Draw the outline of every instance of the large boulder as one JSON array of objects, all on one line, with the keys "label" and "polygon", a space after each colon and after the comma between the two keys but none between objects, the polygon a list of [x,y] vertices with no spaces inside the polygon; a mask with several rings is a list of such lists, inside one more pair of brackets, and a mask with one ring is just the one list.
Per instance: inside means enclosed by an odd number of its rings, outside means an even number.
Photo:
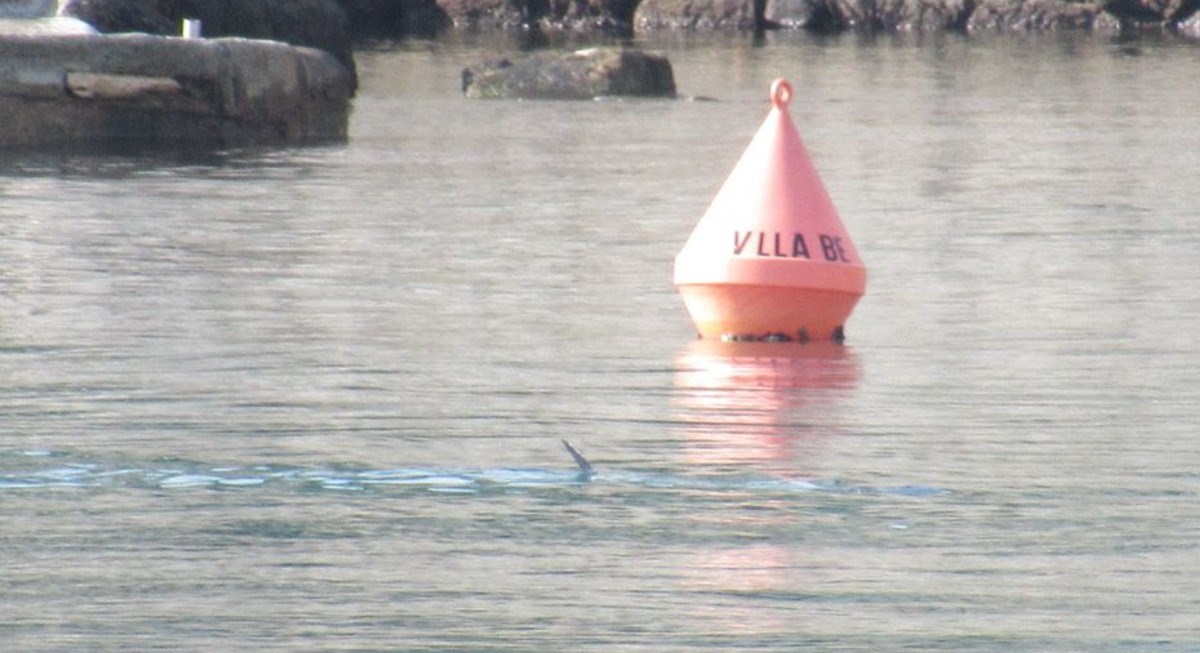
[{"label": "large boulder", "polygon": [[671,65],[664,56],[629,48],[607,47],[582,50],[567,54],[537,53],[516,61],[503,59],[469,67],[463,71],[463,91],[470,98],[585,100],[610,96],[674,97],[676,92]]},{"label": "large boulder", "polygon": [[192,40],[145,35],[102,36],[90,35],[39,35],[0,38],[0,146],[140,144],[182,144],[223,147],[250,144],[293,144],[345,140],[352,88],[349,72],[326,52],[274,42],[239,39]]}]

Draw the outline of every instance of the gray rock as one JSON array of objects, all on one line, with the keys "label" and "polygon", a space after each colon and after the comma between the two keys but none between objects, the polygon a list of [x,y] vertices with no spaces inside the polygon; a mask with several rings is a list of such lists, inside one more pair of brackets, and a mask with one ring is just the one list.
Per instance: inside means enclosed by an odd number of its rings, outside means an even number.
[{"label": "gray rock", "polygon": [[583,100],[611,96],[674,97],[676,92],[671,65],[666,57],[629,48],[607,47],[582,50],[566,54],[538,53],[516,61],[505,59],[489,62],[463,69],[463,92],[470,98]]},{"label": "gray rock", "polygon": [[100,145],[109,143],[172,144],[180,143],[219,147],[250,144],[297,144],[346,139],[351,89],[350,73],[326,52],[273,42],[238,39],[189,40],[145,35],[103,36],[58,35],[54,36],[16,36],[0,39],[0,146],[61,144],[68,145]]}]

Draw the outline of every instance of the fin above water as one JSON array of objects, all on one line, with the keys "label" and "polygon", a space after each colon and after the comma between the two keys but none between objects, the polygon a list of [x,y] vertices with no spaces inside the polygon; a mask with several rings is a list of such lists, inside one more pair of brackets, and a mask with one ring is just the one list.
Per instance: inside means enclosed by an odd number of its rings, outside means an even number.
[{"label": "fin above water", "polygon": [[594,471],[593,466],[569,441],[562,439],[561,441],[566,450],[572,457],[582,473],[590,476]]}]

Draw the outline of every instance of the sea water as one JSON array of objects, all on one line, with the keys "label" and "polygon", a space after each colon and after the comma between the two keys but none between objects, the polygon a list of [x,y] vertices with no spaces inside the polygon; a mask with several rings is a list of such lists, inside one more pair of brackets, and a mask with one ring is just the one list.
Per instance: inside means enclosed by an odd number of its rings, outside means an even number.
[{"label": "sea water", "polygon": [[[459,70],[516,46],[458,36],[430,43],[374,44],[357,52],[361,81],[347,144],[282,150],[0,156],[0,649],[19,651],[1192,651],[1200,649],[1200,446],[1200,309],[1196,192],[1200,49],[1184,40],[1071,35],[836,37],[777,32],[757,44],[748,36],[643,37],[638,44],[668,53],[682,99],[579,102],[472,102],[461,97]],[[671,261],[768,110],[767,85],[778,76],[793,81],[792,115],[869,270],[868,291],[848,324],[845,347],[698,342],[671,282]],[[594,473],[582,473],[560,443],[565,438],[590,459]]]}]

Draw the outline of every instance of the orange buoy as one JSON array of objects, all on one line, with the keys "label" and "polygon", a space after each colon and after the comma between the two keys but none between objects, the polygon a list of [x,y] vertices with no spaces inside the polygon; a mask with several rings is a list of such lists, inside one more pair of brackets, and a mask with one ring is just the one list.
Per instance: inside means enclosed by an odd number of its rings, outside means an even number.
[{"label": "orange buoy", "polygon": [[772,109],[675,260],[674,282],[701,337],[729,340],[772,341],[842,340],[845,322],[865,290],[866,271],[787,111],[794,92],[788,80],[776,79],[770,89]]}]

